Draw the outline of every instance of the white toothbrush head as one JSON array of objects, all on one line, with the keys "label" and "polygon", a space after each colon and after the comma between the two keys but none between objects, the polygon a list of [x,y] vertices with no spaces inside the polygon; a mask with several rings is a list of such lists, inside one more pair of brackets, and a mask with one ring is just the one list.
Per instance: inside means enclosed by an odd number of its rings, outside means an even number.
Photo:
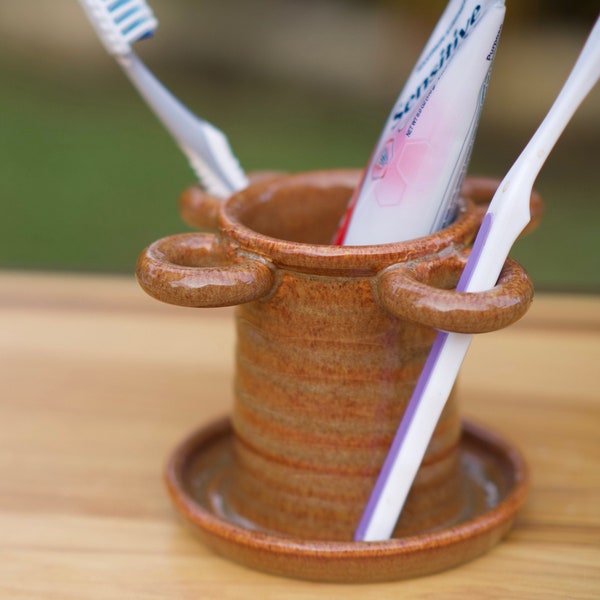
[{"label": "white toothbrush head", "polygon": [[113,56],[142,96],[177,142],[188,158],[193,169],[207,191],[217,197],[228,197],[234,192],[247,186],[247,179],[231,149],[225,135],[219,129],[194,115],[158,81],[132,50],[131,44],[152,35],[158,23],[149,6],[142,0],[79,0],[93,26],[109,54]]},{"label": "white toothbrush head", "polygon": [[142,0],[79,0],[98,35],[109,54],[117,56],[123,56],[131,53],[131,44],[141,39],[152,36],[158,22],[149,6]]}]

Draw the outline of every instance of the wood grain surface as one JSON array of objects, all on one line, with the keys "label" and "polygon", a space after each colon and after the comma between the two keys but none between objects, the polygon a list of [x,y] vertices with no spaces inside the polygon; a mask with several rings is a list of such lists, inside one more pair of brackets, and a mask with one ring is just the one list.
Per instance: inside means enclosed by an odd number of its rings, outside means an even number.
[{"label": "wood grain surface", "polygon": [[476,337],[461,372],[460,399],[464,416],[502,434],[523,450],[532,470],[532,486],[529,498],[510,536],[483,557],[451,571],[419,579],[375,585],[329,585],[280,578],[243,568],[210,552],[176,519],[162,483],[162,468],[173,447],[194,428],[230,411],[234,339],[231,309],[193,310],[162,305],[144,295],[132,278],[5,272],[0,275],[0,599],[204,599],[413,598],[516,598],[551,599],[600,597],[600,401],[598,366],[600,355],[600,301],[599,297],[538,295],[527,317],[509,329]]}]

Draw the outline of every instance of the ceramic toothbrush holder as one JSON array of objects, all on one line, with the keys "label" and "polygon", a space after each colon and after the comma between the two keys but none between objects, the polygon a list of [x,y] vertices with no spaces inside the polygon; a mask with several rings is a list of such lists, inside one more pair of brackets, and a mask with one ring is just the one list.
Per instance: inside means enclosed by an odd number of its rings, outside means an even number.
[{"label": "ceramic toothbrush holder", "polygon": [[[313,542],[349,544],[438,329],[466,333],[488,332],[507,326],[526,314],[534,293],[529,277],[516,262],[508,259],[495,289],[480,293],[457,293],[454,289],[485,210],[480,202],[490,198],[493,185],[488,180],[468,181],[463,188],[464,203],[453,225],[432,235],[410,241],[374,246],[350,247],[328,245],[360,175],[357,171],[335,170],[272,177],[258,182],[220,203],[192,188],[183,198],[184,212],[193,223],[214,228],[215,232],[178,234],[155,242],[141,254],[137,269],[138,282],[149,294],[162,301],[188,307],[236,306],[237,346],[234,382],[235,400],[230,427],[223,435],[232,437],[229,464],[221,473],[218,493],[222,520],[244,531]],[[458,526],[472,515],[474,498],[460,447],[464,434],[454,391],[439,421],[393,536],[399,539]]]}]

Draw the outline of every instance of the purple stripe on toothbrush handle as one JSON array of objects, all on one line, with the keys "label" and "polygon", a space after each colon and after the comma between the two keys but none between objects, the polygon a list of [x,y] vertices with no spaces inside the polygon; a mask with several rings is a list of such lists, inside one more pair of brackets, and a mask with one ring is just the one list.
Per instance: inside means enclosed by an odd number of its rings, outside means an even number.
[{"label": "purple stripe on toothbrush handle", "polygon": [[479,262],[481,253],[487,241],[493,222],[493,214],[488,211],[485,215],[478,232],[470,255],[456,287],[456,291],[461,292],[467,292],[475,270]]},{"label": "purple stripe on toothbrush handle", "polygon": [[[418,408],[422,400],[423,393],[436,366],[449,334],[440,330],[436,337],[394,438],[363,514],[354,535],[354,541],[362,541],[366,535],[371,520],[383,494],[392,469],[405,442],[406,436],[411,427]],[[493,213],[486,213],[481,225],[468,261],[458,283],[456,290],[460,292],[466,291],[469,285],[492,226],[493,218]]]},{"label": "purple stripe on toothbrush handle", "polygon": [[417,383],[394,438],[363,514],[354,535],[354,540],[359,541],[363,540],[376,508],[384,491],[385,486],[389,478],[390,473],[404,443],[406,435],[411,426],[420,403],[425,388],[435,367],[449,333],[440,331],[435,339]]}]

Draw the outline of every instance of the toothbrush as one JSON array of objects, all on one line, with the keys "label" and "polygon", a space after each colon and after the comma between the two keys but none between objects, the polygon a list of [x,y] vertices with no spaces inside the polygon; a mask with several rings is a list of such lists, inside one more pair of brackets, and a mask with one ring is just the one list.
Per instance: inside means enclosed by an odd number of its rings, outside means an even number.
[{"label": "toothbrush", "polygon": [[[530,219],[529,198],[535,180],[553,147],[578,107],[600,76],[600,17],[596,22],[572,71],[550,110],[532,138],[500,184],[485,215],[470,256],[456,290],[466,292],[479,292],[494,286],[511,247]],[[384,463],[354,537],[355,541],[378,541],[390,538],[443,408],[446,402],[471,341],[472,335],[439,331]]]},{"label": "toothbrush", "polygon": [[142,0],[79,0],[105,48],[117,61],[138,91],[178,143],[199,180],[207,191],[218,198],[228,197],[232,193],[247,186],[247,179],[232,151],[223,132],[211,124],[195,116],[159,82],[132,50],[131,44],[139,40],[151,37],[158,24],[150,7]]}]

